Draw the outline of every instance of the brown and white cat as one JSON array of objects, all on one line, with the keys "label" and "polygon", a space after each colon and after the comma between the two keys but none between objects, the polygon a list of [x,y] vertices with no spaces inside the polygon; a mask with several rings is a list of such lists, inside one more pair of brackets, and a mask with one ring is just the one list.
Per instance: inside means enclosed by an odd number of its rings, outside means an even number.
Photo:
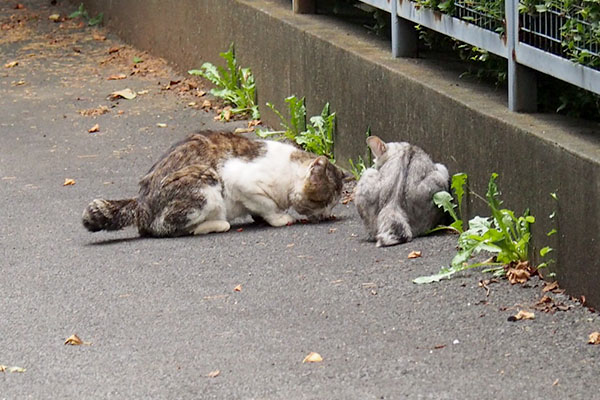
[{"label": "brown and white cat", "polygon": [[139,194],[135,198],[120,200],[94,199],[83,212],[83,224],[89,231],[118,230],[130,225],[136,225],[140,234],[146,236],[164,237],[229,231],[232,219],[249,215],[263,219],[272,226],[282,226],[293,223],[295,219],[288,211],[293,208],[297,213],[315,220],[327,218],[341,196],[344,174],[323,156],[318,157],[285,143],[263,140],[252,140],[242,136],[226,132],[203,131],[192,135],[172,146],[141,180]]},{"label": "brown and white cat", "polygon": [[415,237],[435,227],[443,215],[442,210],[435,206],[432,198],[435,193],[444,190],[448,190],[449,176],[447,169],[444,165],[433,162],[428,154],[420,148],[405,142],[396,142],[386,143],[376,136],[370,136],[366,142],[375,156],[374,168],[368,168],[361,177],[356,187],[355,202],[359,214],[367,230],[369,240],[376,241],[378,247],[389,246],[410,241]]}]

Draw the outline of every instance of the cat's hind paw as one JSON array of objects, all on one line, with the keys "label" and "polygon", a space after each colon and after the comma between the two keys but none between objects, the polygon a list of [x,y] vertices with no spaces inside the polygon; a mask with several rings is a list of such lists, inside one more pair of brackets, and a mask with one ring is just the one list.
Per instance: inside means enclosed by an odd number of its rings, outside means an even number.
[{"label": "cat's hind paw", "polygon": [[379,233],[376,237],[376,247],[384,247],[391,246],[404,243],[411,241],[412,237],[404,235],[396,235],[389,232]]}]

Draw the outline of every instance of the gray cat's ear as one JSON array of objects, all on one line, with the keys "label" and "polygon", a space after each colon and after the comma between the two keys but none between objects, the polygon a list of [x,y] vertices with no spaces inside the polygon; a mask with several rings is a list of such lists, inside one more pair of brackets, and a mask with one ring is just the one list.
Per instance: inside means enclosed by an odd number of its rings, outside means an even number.
[{"label": "gray cat's ear", "polygon": [[368,145],[372,152],[375,156],[377,158],[381,157],[386,151],[387,149],[386,145],[379,137],[375,136],[371,136],[366,139]]}]

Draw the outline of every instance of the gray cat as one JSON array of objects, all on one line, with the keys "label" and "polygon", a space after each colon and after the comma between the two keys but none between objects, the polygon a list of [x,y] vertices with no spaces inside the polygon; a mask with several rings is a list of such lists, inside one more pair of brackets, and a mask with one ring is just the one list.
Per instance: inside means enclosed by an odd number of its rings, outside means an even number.
[{"label": "gray cat", "polygon": [[118,230],[130,225],[136,225],[141,235],[158,237],[223,232],[230,229],[230,220],[251,214],[255,219],[262,219],[273,226],[283,226],[295,222],[295,218],[288,213],[289,209],[315,220],[328,218],[341,195],[344,174],[324,157],[302,151],[291,145],[273,141],[253,140],[232,133],[204,131],[193,135],[172,146],[141,180],[139,193],[136,198],[120,200],[94,199],[83,212],[83,224],[89,231]]},{"label": "gray cat", "polygon": [[368,233],[368,240],[377,242],[377,247],[393,245],[410,241],[414,237],[424,233],[435,226],[444,214],[433,202],[432,197],[437,191],[448,190],[449,182],[449,175],[445,165],[434,163],[431,159],[421,148],[405,142],[385,143],[375,135],[367,138],[367,143],[375,157],[374,168],[369,168],[364,172],[357,185],[355,195],[355,203]]}]

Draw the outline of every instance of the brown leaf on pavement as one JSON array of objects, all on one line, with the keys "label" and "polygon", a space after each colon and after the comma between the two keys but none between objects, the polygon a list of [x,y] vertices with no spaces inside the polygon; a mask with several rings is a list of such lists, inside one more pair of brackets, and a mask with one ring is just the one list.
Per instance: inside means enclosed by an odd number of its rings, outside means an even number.
[{"label": "brown leaf on pavement", "polygon": [[422,252],[420,251],[411,251],[408,255],[408,257],[406,258],[411,259],[420,258],[422,254]]},{"label": "brown leaf on pavement", "polygon": [[128,88],[122,90],[116,91],[110,94],[110,96],[109,96],[111,100],[115,100],[119,98],[123,98],[129,100],[134,99],[137,95],[134,91]]},{"label": "brown leaf on pavement", "polygon": [[5,64],[4,65],[5,68],[12,68],[18,65],[20,63],[17,61],[11,61],[13,62],[9,62]]},{"label": "brown leaf on pavement", "polygon": [[15,366],[9,367],[4,365],[0,365],[0,372],[20,373],[26,372],[26,369],[21,367]]},{"label": "brown leaf on pavement", "polygon": [[105,106],[100,106],[97,108],[79,110],[79,114],[83,116],[97,116],[102,115],[109,112],[109,108]]},{"label": "brown leaf on pavement", "polygon": [[74,334],[65,340],[64,344],[67,345],[67,344],[72,345],[91,345],[91,342],[86,342],[82,341],[80,337],[76,334]]},{"label": "brown leaf on pavement", "polygon": [[212,378],[214,378],[220,375],[220,370],[214,370],[210,372],[207,376],[207,377]]},{"label": "brown leaf on pavement", "polygon": [[236,286],[233,290],[236,292],[241,292],[242,290],[242,285],[240,284]]},{"label": "brown leaf on pavement", "polygon": [[594,332],[589,335],[588,342],[590,344],[596,345],[600,344],[600,332],[596,331],[597,332]]},{"label": "brown leaf on pavement", "polygon": [[529,268],[529,262],[519,262],[513,267],[509,267],[506,273],[507,278],[512,285],[518,283],[522,284],[528,281],[531,276],[531,272]]},{"label": "brown leaf on pavement", "polygon": [[126,79],[128,75],[121,73],[113,75],[112,75],[108,77],[107,76],[107,80],[119,80]]},{"label": "brown leaf on pavement", "polygon": [[66,186],[75,185],[75,181],[74,179],[66,178],[63,184],[63,186]]},{"label": "brown leaf on pavement", "polygon": [[544,287],[542,290],[544,293],[553,291],[559,288],[558,283],[558,281],[554,281],[552,282],[546,282]]},{"label": "brown leaf on pavement", "polygon": [[100,129],[100,127],[98,123],[97,123],[89,129],[88,130],[89,133],[94,133],[99,131]]},{"label": "brown leaf on pavement", "polygon": [[508,318],[509,321],[515,321],[528,319],[531,320],[535,319],[535,314],[532,312],[527,311],[523,310],[520,310],[517,314]]},{"label": "brown leaf on pavement", "polygon": [[322,356],[318,353],[314,352],[310,352],[304,359],[302,362],[303,363],[313,363],[322,362],[323,360]]}]

